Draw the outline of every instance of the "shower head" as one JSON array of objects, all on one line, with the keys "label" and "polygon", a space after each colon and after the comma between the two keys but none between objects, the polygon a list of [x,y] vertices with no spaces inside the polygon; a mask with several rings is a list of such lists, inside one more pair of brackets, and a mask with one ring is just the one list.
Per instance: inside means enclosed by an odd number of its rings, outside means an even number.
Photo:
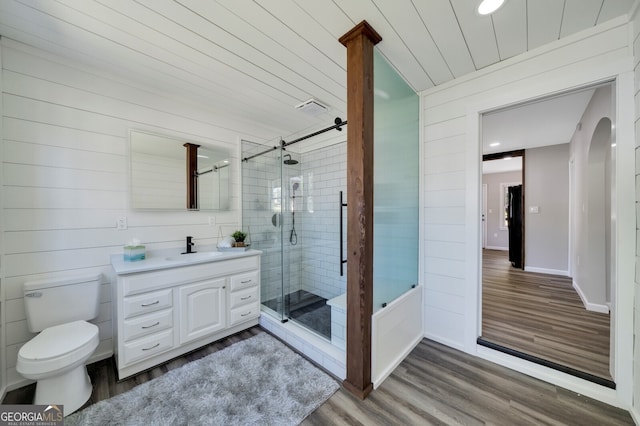
[{"label": "shower head", "polygon": [[288,157],[288,159],[285,159],[284,162],[285,165],[293,165],[298,164],[298,161],[293,159],[292,159],[290,154],[285,154],[283,157],[283,158]]}]

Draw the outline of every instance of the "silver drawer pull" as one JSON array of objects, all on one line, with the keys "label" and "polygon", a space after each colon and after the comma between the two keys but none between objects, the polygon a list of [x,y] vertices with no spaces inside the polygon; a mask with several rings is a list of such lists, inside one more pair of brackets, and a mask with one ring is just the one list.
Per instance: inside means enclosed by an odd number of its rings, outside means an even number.
[{"label": "silver drawer pull", "polygon": [[239,299],[243,300],[247,300],[251,298],[253,296],[245,296],[247,297],[242,297]]},{"label": "silver drawer pull", "polygon": [[253,312],[251,311],[248,312],[240,315],[242,316],[240,317],[244,317],[249,315]]},{"label": "silver drawer pull", "polygon": [[241,281],[241,284],[249,283],[253,280],[250,279],[249,280],[243,281]]},{"label": "silver drawer pull", "polygon": [[160,323],[159,321],[151,325],[147,326],[143,326],[140,328],[144,329],[147,329],[152,328],[159,325]]},{"label": "silver drawer pull", "polygon": [[142,348],[142,351],[148,351],[153,349],[159,346],[160,344],[161,343],[156,343],[155,345],[149,348]]},{"label": "silver drawer pull", "polygon": [[25,293],[25,297],[42,297],[42,292],[31,292],[26,294]]},{"label": "silver drawer pull", "polygon": [[151,303],[141,304],[141,307],[146,307],[158,304],[161,302],[159,300],[155,300],[157,301]]}]

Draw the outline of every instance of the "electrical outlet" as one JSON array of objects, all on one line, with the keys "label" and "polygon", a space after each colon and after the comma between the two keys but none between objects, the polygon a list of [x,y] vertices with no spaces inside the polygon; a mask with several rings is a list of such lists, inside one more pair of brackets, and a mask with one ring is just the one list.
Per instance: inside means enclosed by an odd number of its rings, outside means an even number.
[{"label": "electrical outlet", "polygon": [[127,223],[127,218],[126,216],[122,216],[117,218],[116,225],[118,230],[126,230],[128,226]]},{"label": "electrical outlet", "polygon": [[213,226],[212,227],[216,225],[216,220],[215,216],[209,216],[208,219],[209,226]]}]

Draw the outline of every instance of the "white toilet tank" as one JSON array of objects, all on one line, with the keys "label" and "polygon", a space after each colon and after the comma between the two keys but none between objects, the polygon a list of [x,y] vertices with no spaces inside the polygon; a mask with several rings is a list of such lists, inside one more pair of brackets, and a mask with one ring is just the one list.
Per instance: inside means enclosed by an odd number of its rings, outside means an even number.
[{"label": "white toilet tank", "polygon": [[51,279],[27,282],[23,285],[24,293],[24,300],[28,326],[30,332],[39,332],[46,328],[78,320],[89,320],[97,317],[99,310],[99,292],[101,277],[100,273],[93,275]]}]

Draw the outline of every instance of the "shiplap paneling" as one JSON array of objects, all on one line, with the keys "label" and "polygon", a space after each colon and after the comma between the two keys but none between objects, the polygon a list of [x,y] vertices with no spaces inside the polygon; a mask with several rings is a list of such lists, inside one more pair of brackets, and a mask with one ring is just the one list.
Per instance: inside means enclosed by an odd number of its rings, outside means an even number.
[{"label": "shiplap paneling", "polygon": [[454,9],[456,15],[469,51],[472,57],[476,70],[498,62],[500,60],[498,47],[495,41],[495,36],[490,16],[479,17],[471,6],[467,0],[452,0],[451,3]]},{"label": "shiplap paneling", "polygon": [[[636,213],[636,240],[634,294],[635,299],[634,308],[634,315],[635,321],[633,326],[634,334],[634,341],[633,356],[636,361],[640,358],[640,161],[637,160],[640,158],[640,110],[637,106],[640,100],[640,12],[637,7],[634,14],[631,18],[633,50],[634,54],[634,73],[635,77],[634,98],[636,107],[634,112],[635,132],[635,191]],[[630,412],[636,423],[640,422],[640,368],[634,368],[633,375],[633,385],[634,391],[633,402]]]},{"label": "shiplap paneling", "polygon": [[[427,205],[424,217],[425,239],[424,243],[425,261],[425,336],[474,353],[477,339],[479,283],[477,258],[480,245],[479,235],[481,146],[476,146],[478,134],[468,115],[477,112],[481,105],[503,106],[532,97],[567,89],[616,75],[629,67],[628,28],[625,20],[611,21],[594,31],[589,31],[566,38],[552,44],[426,91],[421,94],[423,107],[424,195]],[[440,140],[460,141],[462,150],[444,154]],[[620,400],[629,399],[629,382],[619,376]],[[442,243],[458,244],[464,255],[457,255],[442,249]],[[466,196],[462,207],[453,207],[449,205],[464,188]],[[617,350],[624,350],[629,339],[621,339],[620,345]],[[451,197],[444,197],[439,191],[451,192]],[[629,365],[625,364],[620,371],[629,371]],[[629,322],[629,315],[620,317]],[[455,183],[447,178],[458,179]]]},{"label": "shiplap paneling", "polygon": [[[556,69],[561,70],[572,69],[574,74],[566,73],[554,78],[552,82],[565,89],[572,80],[588,78],[594,64],[604,63],[612,65],[612,72],[620,66],[620,61],[628,61],[628,30],[625,19],[617,19],[608,22],[595,30],[590,30],[561,40],[555,43],[553,48],[546,47],[530,52],[512,60],[507,60],[488,69],[458,79],[455,84],[444,84],[431,90],[429,97],[425,99],[425,119],[429,125],[438,123],[440,127],[446,126],[445,122],[454,117],[459,119],[456,134],[460,134],[466,123],[465,118],[467,107],[463,100],[469,103],[469,96],[486,97],[490,92],[490,88],[502,86],[513,91],[519,90],[528,79],[545,79],[544,74]],[[440,133],[431,136],[438,128],[429,131],[428,140],[441,138],[447,136]]]},{"label": "shiplap paneling", "polygon": [[108,72],[205,105],[214,115],[222,113],[241,120],[247,117],[274,131],[267,138],[322,125],[327,116],[313,117],[292,111],[292,106],[313,96],[330,105],[330,115],[343,114],[346,104],[344,47],[336,40],[365,18],[376,28],[384,40],[378,47],[396,70],[418,91],[483,68],[502,59],[526,52],[545,43],[628,13],[633,0],[590,0],[584,12],[578,0],[567,2],[512,0],[491,16],[479,16],[475,10],[478,3],[465,0],[431,0],[427,2],[410,0],[363,0],[335,2],[321,2],[306,0],[255,1],[141,0],[59,0],[55,2],[7,0],[0,2],[0,34]]},{"label": "shiplap paneling", "polygon": [[451,80],[453,77],[453,73],[423,22],[421,17],[417,10],[413,1],[409,0],[404,0],[393,2],[377,1],[373,0],[377,7],[389,21],[403,24],[393,26],[393,29],[413,53],[421,66],[428,63],[430,68],[423,70],[435,85]]},{"label": "shiplap paneling", "polygon": [[[151,80],[160,88],[167,84],[167,90],[181,91],[204,103],[200,94],[204,91],[216,93],[218,113],[227,105],[237,111],[250,111],[252,116],[256,118],[269,115],[271,122],[286,127],[286,115],[297,99],[306,97],[305,92],[285,82],[294,91],[293,95],[277,88],[279,80],[262,69],[233,54],[231,50],[220,47],[171,19],[132,2],[120,2],[121,13],[108,24],[101,21],[108,16],[102,15],[97,18],[64,5],[41,3],[42,12],[17,3],[6,13],[19,15],[13,21],[20,19],[17,31],[27,31],[58,45],[49,48],[59,52],[70,49],[92,65],[116,70],[124,64],[136,64],[135,70],[140,80],[145,74],[156,76]],[[233,90],[221,83],[222,79],[232,79],[238,72],[248,74],[249,78]],[[273,110],[281,110],[277,118],[263,104],[272,104]],[[21,34],[14,34],[14,30],[4,30],[5,34],[21,40]],[[271,78],[271,84],[264,85],[259,78]],[[82,2],[75,7],[90,7],[90,2]],[[106,55],[112,59],[112,64],[102,63]],[[147,26],[152,30],[148,33],[141,33]],[[127,24],[134,27],[132,35]],[[194,19],[198,17],[194,14],[187,14]],[[160,27],[164,31],[155,31]]]},{"label": "shiplap paneling", "polygon": [[564,7],[564,3],[553,0],[537,0],[535,1],[527,1],[527,26],[529,30],[527,39],[528,45],[528,49],[534,49],[543,45],[559,39]]},{"label": "shiplap paneling", "polygon": [[574,18],[570,20],[563,20],[560,36],[563,37],[581,30],[587,25],[592,25],[598,21],[598,17],[603,4],[603,0],[565,0],[563,13]]},{"label": "shiplap paneling", "polygon": [[439,50],[452,73],[455,78],[462,76],[475,70],[473,61],[466,44],[464,37],[459,29],[459,24],[449,0],[432,0],[428,2],[416,1],[412,2],[414,6],[419,13],[429,33],[437,45]]},{"label": "shiplap paneling", "polygon": [[527,0],[510,0],[504,4],[500,12],[495,14],[492,19],[500,57],[503,60],[517,55],[527,50],[527,33],[528,29],[527,22]]},{"label": "shiplap paneling", "polygon": [[[377,47],[390,64],[394,64],[395,69],[413,89],[432,87],[435,83],[429,76],[414,54],[408,50],[404,49],[393,48],[393,45],[405,45],[405,42],[395,30],[386,17],[376,5],[370,0],[355,0],[347,2],[342,2],[339,7],[356,23],[365,20],[383,37],[383,40]],[[398,26],[403,25],[399,21]],[[441,58],[434,59],[440,61]]]},{"label": "shiplap paneling", "polygon": [[[233,119],[225,120],[206,109],[183,103],[131,83],[125,83],[86,67],[4,38],[0,42],[2,54],[2,124],[5,129],[2,142],[2,188],[3,242],[3,287],[5,299],[6,375],[9,389],[24,381],[15,371],[15,358],[20,346],[34,335],[27,331],[22,298],[22,284],[26,281],[90,272],[102,273],[101,309],[99,317],[94,320],[100,328],[100,347],[94,358],[107,357],[112,351],[112,333],[110,283],[110,254],[122,252],[122,246],[133,237],[138,237],[150,248],[182,247],[186,235],[193,235],[197,244],[216,244],[219,225],[227,232],[239,226],[239,137],[263,133],[268,135],[274,129]],[[221,212],[175,212],[134,211],[129,208],[128,171],[128,133],[130,128],[139,128],[227,148],[232,154],[233,169],[231,176],[232,210]],[[128,230],[116,231],[115,220],[120,216],[128,217]],[[209,216],[214,216],[215,226],[209,226]]]}]

